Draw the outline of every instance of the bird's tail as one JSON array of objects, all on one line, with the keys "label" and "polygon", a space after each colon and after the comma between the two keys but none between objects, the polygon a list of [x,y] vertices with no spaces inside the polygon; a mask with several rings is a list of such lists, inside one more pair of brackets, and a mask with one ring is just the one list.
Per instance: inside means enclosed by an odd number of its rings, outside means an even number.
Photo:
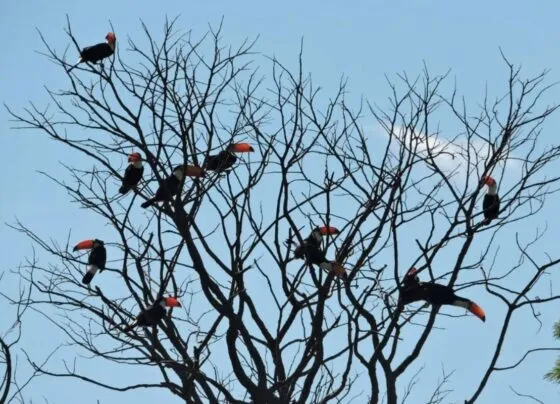
[{"label": "bird's tail", "polygon": [[484,310],[479,306],[475,303],[467,299],[461,298],[455,300],[452,304],[452,305],[465,308],[484,322],[485,322],[486,318]]},{"label": "bird's tail", "polygon": [[142,208],[147,208],[155,204],[156,200],[155,198],[152,198],[143,203],[141,205]]},{"label": "bird's tail", "polygon": [[121,194],[126,194],[129,190],[129,188],[123,185],[123,186],[120,187],[119,192]]},{"label": "bird's tail", "polygon": [[82,280],[82,283],[87,285],[88,284],[89,284],[98,270],[99,269],[98,267],[94,265],[90,265],[88,268],[88,270],[84,276]]}]

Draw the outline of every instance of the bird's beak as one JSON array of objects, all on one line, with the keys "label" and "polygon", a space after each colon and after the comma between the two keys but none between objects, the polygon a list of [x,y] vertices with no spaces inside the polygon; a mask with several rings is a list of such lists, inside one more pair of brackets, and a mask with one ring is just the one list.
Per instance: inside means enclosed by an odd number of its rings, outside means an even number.
[{"label": "bird's beak", "polygon": [[85,249],[89,249],[93,248],[94,244],[94,240],[85,240],[80,242],[74,246],[73,251],[81,250]]},{"label": "bird's beak", "polygon": [[166,297],[165,300],[166,306],[171,307],[182,307],[180,301],[179,303],[178,299],[171,297]]},{"label": "bird's beak", "polygon": [[128,156],[128,162],[134,162],[141,161],[141,157],[139,153],[133,153]]},{"label": "bird's beak", "polygon": [[184,173],[186,176],[193,177],[202,177],[206,176],[204,171],[201,167],[195,166],[185,165],[184,168]]},{"label": "bird's beak", "polygon": [[482,185],[486,185],[491,186],[496,181],[490,176],[483,176],[481,179],[481,183]]},{"label": "bird's beak", "polygon": [[254,152],[254,149],[250,144],[246,143],[236,143],[238,144],[233,144],[231,147],[231,151],[238,153],[250,152]]},{"label": "bird's beak", "polygon": [[319,231],[323,236],[328,235],[338,234],[339,232],[337,228],[330,226],[323,226],[318,228]]},{"label": "bird's beak", "polygon": [[469,309],[469,311],[479,318],[484,322],[485,322],[486,318],[485,313],[482,308],[475,303],[471,303]]},{"label": "bird's beak", "polygon": [[417,269],[418,268],[414,267],[412,268],[408,271],[407,276],[413,276],[417,273]]}]

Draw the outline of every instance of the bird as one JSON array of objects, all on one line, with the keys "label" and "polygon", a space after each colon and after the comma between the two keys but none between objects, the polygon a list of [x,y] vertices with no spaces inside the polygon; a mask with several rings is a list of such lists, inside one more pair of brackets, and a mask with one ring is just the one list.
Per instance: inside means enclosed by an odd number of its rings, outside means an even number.
[{"label": "bird", "polygon": [[114,53],[116,44],[116,35],[112,32],[108,32],[105,38],[106,42],[101,43],[83,48],[80,52],[80,57],[79,61],[68,69],[68,73],[77,66],[82,63],[88,62],[95,63],[101,60],[110,56]]},{"label": "bird", "polygon": [[243,153],[254,152],[254,148],[250,144],[246,143],[237,143],[229,145],[229,147],[215,155],[208,155],[203,164],[203,169],[214,171],[220,173],[229,170],[237,160],[235,153]]},{"label": "bird", "polygon": [[146,327],[151,326],[156,327],[166,314],[166,307],[182,307],[178,299],[171,296],[165,297],[161,296],[155,300],[153,304],[140,312],[132,323],[126,326],[122,331],[127,332],[138,326]]},{"label": "bird", "polygon": [[179,186],[184,176],[197,177],[204,177],[204,172],[199,166],[179,165],[174,168],[172,174],[161,182],[154,196],[146,201],[141,206],[142,208],[146,208],[158,202],[167,201],[171,201],[172,197],[176,195],[179,190]]},{"label": "bird", "polygon": [[[339,233],[337,228],[330,226],[322,226],[320,227],[316,227],[304,241],[302,244],[297,246],[294,251],[294,258],[299,259],[303,259],[312,264],[319,265],[322,263],[327,261],[325,252],[321,249],[322,237],[328,235],[334,235]],[[293,240],[286,240],[286,243],[293,243]]]},{"label": "bird", "polygon": [[81,250],[86,249],[92,249],[88,258],[88,267],[87,271],[82,280],[82,284],[89,284],[98,270],[102,271],[105,269],[106,259],[106,250],[103,241],[98,239],[92,239],[86,240],[80,242],[74,246],[73,251]]},{"label": "bird", "polygon": [[128,160],[129,164],[126,169],[123,178],[122,185],[119,190],[119,193],[126,194],[128,191],[136,186],[142,177],[144,169],[142,162],[142,157],[140,153],[135,152],[128,155]]},{"label": "bird", "polygon": [[403,285],[399,299],[399,304],[402,306],[417,301],[423,300],[435,306],[446,305],[452,305],[464,308],[468,310],[484,322],[486,318],[485,314],[482,308],[470,300],[456,295],[452,288],[448,286],[429,282],[420,282],[417,273],[417,269],[413,267],[409,271],[405,276],[403,280]]},{"label": "bird", "polygon": [[[294,252],[294,258],[299,259],[305,259],[308,264],[318,265],[319,267],[327,272],[332,272],[337,276],[341,277],[345,275],[345,269],[341,264],[336,261],[327,260],[325,251],[321,248],[322,236],[338,234],[340,232],[337,228],[330,226],[321,226],[314,229],[306,239],[304,239],[303,244],[297,246]],[[289,244],[294,242],[293,241],[288,239],[285,243]]]},{"label": "bird", "polygon": [[499,213],[500,207],[500,199],[497,193],[497,184],[495,180],[490,176],[482,176],[481,183],[488,186],[488,190],[484,197],[483,202],[483,212],[485,217],[484,224],[489,224],[493,220],[497,218]]}]

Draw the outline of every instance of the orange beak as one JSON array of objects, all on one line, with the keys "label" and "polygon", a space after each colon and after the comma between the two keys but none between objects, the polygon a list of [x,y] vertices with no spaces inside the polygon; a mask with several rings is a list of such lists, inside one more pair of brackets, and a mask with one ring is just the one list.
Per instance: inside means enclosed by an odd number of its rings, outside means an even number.
[{"label": "orange beak", "polygon": [[329,235],[338,234],[339,232],[340,231],[336,228],[331,226],[323,226],[318,228],[318,229],[322,236]]},{"label": "orange beak", "polygon": [[185,165],[184,168],[184,172],[186,176],[193,177],[202,177],[206,176],[204,171],[201,167],[195,166]]},{"label": "orange beak", "polygon": [[165,301],[166,306],[171,307],[181,307],[181,303],[176,298],[172,297],[167,297],[166,296]]},{"label": "orange beak", "polygon": [[93,248],[94,244],[94,240],[85,240],[78,243],[78,244],[74,246],[73,251],[81,250],[85,249],[89,249]]},{"label": "orange beak", "polygon": [[484,322],[485,322],[486,318],[485,313],[482,308],[475,303],[471,303],[469,309],[469,311],[479,318]]},{"label": "orange beak", "polygon": [[128,162],[135,162],[143,160],[140,154],[141,153],[136,152],[131,154],[128,157]]},{"label": "orange beak", "polygon": [[230,149],[232,151],[238,153],[250,152],[254,152],[254,150],[252,146],[250,144],[246,143],[236,143],[238,144],[233,144]]}]

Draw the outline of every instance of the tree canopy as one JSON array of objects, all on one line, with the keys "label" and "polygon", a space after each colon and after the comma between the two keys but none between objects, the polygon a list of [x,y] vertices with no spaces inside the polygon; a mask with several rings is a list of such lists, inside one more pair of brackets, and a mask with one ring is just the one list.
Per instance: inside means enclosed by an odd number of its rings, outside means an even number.
[{"label": "tree canopy", "polygon": [[[60,225],[69,228],[68,240],[50,240],[19,221],[12,228],[27,235],[51,260],[30,257],[18,270],[23,293],[4,295],[17,307],[43,313],[64,337],[65,358],[87,355],[77,365],[62,368],[27,358],[35,374],[74,379],[116,391],[159,388],[185,402],[280,403],[381,402],[449,402],[450,397],[472,403],[481,396],[495,373],[511,370],[543,347],[517,346],[518,361],[501,361],[513,321],[518,318],[539,327],[539,306],[557,303],[560,293],[548,284],[560,257],[538,250],[544,233],[532,220],[558,188],[560,177],[552,170],[560,155],[560,144],[543,144],[539,137],[547,118],[558,109],[540,102],[550,87],[544,72],[528,78],[502,54],[506,72],[504,93],[494,98],[488,94],[474,108],[463,99],[447,73],[433,75],[427,68],[415,78],[402,74],[389,81],[386,106],[350,98],[344,79],[327,96],[305,70],[302,52],[295,67],[254,52],[254,41],[224,46],[220,26],[201,36],[178,30],[175,21],[168,21],[160,41],[144,26],[145,38],[130,38],[116,31],[116,52],[97,63],[80,63],[69,72],[75,54],[83,48],[68,23],[67,32],[75,49],[62,54],[44,39],[47,57],[67,74],[67,89],[49,90],[52,106],[8,107],[18,126],[49,137],[81,159],[68,165],[65,179],[42,172],[74,205],[92,212],[91,223],[76,224],[60,217]],[[492,323],[492,338],[483,351],[485,359],[476,362],[479,378],[467,380],[469,397],[453,397],[453,369],[445,369],[441,380],[423,379],[420,365],[432,339],[474,350],[471,337]],[[95,249],[93,240],[102,240],[107,258],[105,268],[84,285],[83,274],[99,263],[71,247],[84,240]],[[88,360],[119,369],[147,369],[134,381],[115,381],[87,371]],[[229,170],[211,169],[207,159],[235,144],[251,145],[253,152],[240,153]],[[141,180],[123,195],[119,193],[128,159],[133,165],[138,152],[144,164]],[[487,221],[482,205],[492,176],[500,198],[498,217]],[[154,197],[159,186],[168,193],[175,177],[178,193],[143,210],[140,205]],[[174,297],[182,304],[166,310],[157,323],[149,322],[163,297]],[[458,295],[447,300],[430,292],[435,283]],[[464,309],[485,311],[485,324]],[[416,393],[420,381],[430,392]],[[502,310],[488,312],[489,301]],[[10,378],[3,385],[8,395]]]}]

